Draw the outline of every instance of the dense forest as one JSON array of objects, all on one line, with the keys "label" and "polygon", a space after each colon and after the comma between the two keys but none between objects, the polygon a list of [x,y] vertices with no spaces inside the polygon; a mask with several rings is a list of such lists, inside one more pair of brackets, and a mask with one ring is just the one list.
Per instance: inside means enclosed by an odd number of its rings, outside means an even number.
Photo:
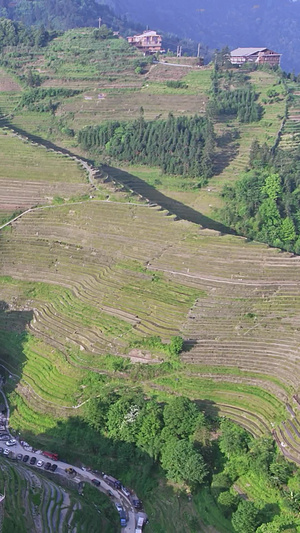
[{"label": "dense forest", "polygon": [[109,7],[100,5],[94,0],[20,0],[16,2],[11,2],[8,0],[0,0],[0,16],[23,22],[26,26],[37,25],[43,25],[48,28],[57,29],[69,29],[74,27],[87,26],[96,26],[98,21],[98,17],[102,18],[104,22],[116,29],[120,29],[128,23],[122,22],[122,17],[117,17]]},{"label": "dense forest", "polygon": [[48,43],[58,35],[56,31],[47,31],[43,26],[37,27],[26,27],[23,23],[14,21],[1,17],[0,20],[0,52],[7,46],[13,46],[22,45],[42,47],[46,46]]},{"label": "dense forest", "polygon": [[[125,15],[118,15],[108,6],[106,2],[100,3],[95,0],[19,0],[15,2],[8,0],[0,0],[0,16],[20,22],[29,27],[35,25],[39,27],[43,26],[48,30],[65,30],[77,27],[98,27],[99,16],[103,23],[115,31],[120,31],[122,35],[127,35],[138,32],[142,32],[146,27],[148,23],[142,24],[130,19]],[[196,55],[197,49],[197,43],[188,37],[183,39],[167,31],[163,33],[163,45],[165,49],[176,50],[176,46],[179,44],[183,46],[185,51],[192,55]],[[204,45],[202,49],[202,54],[207,55],[209,50]]]},{"label": "dense forest", "polygon": [[159,166],[164,173],[193,177],[198,179],[200,187],[213,174],[214,138],[213,123],[206,118],[196,116],[192,117],[174,117],[171,113],[167,120],[158,120],[150,122],[145,121],[142,115],[144,110],[141,110],[141,115],[138,120],[131,122],[110,122],[94,127],[87,127],[79,132],[78,139],[83,148],[106,154],[116,159],[133,163],[140,163],[152,166]]},{"label": "dense forest", "polygon": [[[295,498],[293,491],[300,480],[300,471],[279,453],[272,438],[266,437],[255,439],[243,429],[227,419],[211,418],[205,415],[199,408],[196,403],[185,397],[174,397],[163,404],[151,399],[146,399],[141,391],[129,392],[124,390],[104,392],[103,387],[101,394],[86,404],[85,415],[86,424],[72,426],[72,420],[68,428],[69,439],[74,439],[73,445],[80,444],[81,429],[84,433],[84,442],[89,442],[93,449],[98,448],[100,461],[104,469],[109,468],[111,473],[117,476],[128,476],[130,471],[135,472],[134,464],[142,463],[143,467],[138,473],[138,487],[141,497],[151,498],[151,491],[155,490],[157,467],[162,468],[167,478],[173,483],[185,484],[196,498],[198,492],[203,486],[209,492],[222,513],[230,520],[236,533],[266,533],[284,531],[287,526],[293,527],[293,513],[297,514],[300,509],[299,498]],[[235,481],[241,476],[251,476],[252,483],[259,480],[260,487],[277,495],[285,512],[281,514],[277,506],[267,505],[263,507],[242,498],[234,489]],[[191,530],[198,531],[199,525],[195,516]],[[106,464],[106,456],[114,456],[114,461]]]},{"label": "dense forest", "polygon": [[252,239],[259,240],[275,246],[300,254],[300,205],[299,201],[300,169],[300,151],[299,147],[295,152],[286,152],[279,149],[276,154],[265,145],[260,146],[255,140],[252,145],[250,155],[249,170],[245,172],[234,186],[224,188],[223,195],[226,201],[226,207],[220,211],[222,220],[236,229],[238,233],[245,235]]},{"label": "dense forest", "polygon": [[258,121],[262,116],[262,107],[257,101],[258,96],[253,87],[248,81],[247,75],[243,73],[230,70],[225,70],[219,67],[218,60],[220,60],[221,66],[227,66],[229,50],[225,48],[221,53],[215,53],[215,66],[211,75],[211,98],[207,107],[207,112],[214,117],[225,115],[236,116],[240,122],[248,123]]}]

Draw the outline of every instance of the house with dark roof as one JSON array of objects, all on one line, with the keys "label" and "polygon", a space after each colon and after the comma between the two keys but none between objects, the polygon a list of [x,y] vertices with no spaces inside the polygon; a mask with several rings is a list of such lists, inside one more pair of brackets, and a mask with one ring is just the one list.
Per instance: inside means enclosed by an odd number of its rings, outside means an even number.
[{"label": "house with dark roof", "polygon": [[273,51],[267,48],[261,47],[257,48],[251,47],[246,48],[238,48],[232,51],[230,55],[230,60],[232,65],[240,66],[247,62],[251,63],[262,64],[267,64],[271,67],[279,66],[280,64],[281,54]]}]

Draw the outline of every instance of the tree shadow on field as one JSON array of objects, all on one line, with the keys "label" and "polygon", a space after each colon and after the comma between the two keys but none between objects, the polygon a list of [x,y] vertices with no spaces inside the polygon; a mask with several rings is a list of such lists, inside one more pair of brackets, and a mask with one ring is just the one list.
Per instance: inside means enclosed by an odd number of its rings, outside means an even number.
[{"label": "tree shadow on field", "polygon": [[205,412],[208,415],[213,419],[217,419],[220,415],[220,411],[218,406],[214,401],[208,400],[195,400],[195,402],[201,412]]},{"label": "tree shadow on field", "polygon": [[[206,216],[192,208],[163,194],[154,187],[148,184],[140,178],[118,168],[104,165],[100,169],[108,174],[111,179],[130,189],[135,193],[142,196],[150,202],[158,205],[167,210],[172,214],[176,215],[177,219],[183,219],[201,226],[205,228],[217,231],[223,234],[236,234],[236,232],[223,224],[212,219]],[[36,135],[30,133],[16,126],[11,124],[7,118],[0,118],[0,126],[11,128],[18,134],[29,139],[31,141],[41,145],[56,152],[60,152],[71,157],[79,158],[92,166],[94,161],[78,155],[65,148],[59,146],[54,143]]]},{"label": "tree shadow on field", "polygon": [[219,232],[222,234],[235,234],[235,232],[230,228],[206,216],[192,208],[172,198],[168,197],[159,191],[154,187],[148,184],[140,178],[128,172],[115,167],[104,165],[102,167],[103,172],[108,174],[110,178],[145,198],[151,203],[156,204],[173,214],[179,219],[183,219],[201,226],[205,228],[214,230]]},{"label": "tree shadow on field", "polygon": [[27,328],[33,318],[33,310],[13,310],[3,299],[0,303],[0,373],[3,377],[6,391],[14,390],[20,380],[22,372],[22,368],[26,360],[26,356],[24,352],[24,344],[28,335]]}]

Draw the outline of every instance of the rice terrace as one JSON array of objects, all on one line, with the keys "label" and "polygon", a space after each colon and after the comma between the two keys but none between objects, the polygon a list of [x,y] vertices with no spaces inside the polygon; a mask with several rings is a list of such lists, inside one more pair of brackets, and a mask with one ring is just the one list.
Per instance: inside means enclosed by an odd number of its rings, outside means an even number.
[{"label": "rice terrace", "polygon": [[[81,28],[62,33],[29,54],[27,45],[10,46],[1,56],[0,89],[0,300],[0,362],[4,375],[4,392],[10,405],[10,431],[37,449],[51,449],[79,469],[81,464],[114,475],[140,495],[149,520],[145,531],[230,533],[238,530],[234,518],[241,500],[254,502],[257,507],[257,532],[300,531],[298,491],[300,458],[300,266],[297,216],[287,215],[278,203],[285,186],[276,180],[281,168],[288,169],[289,154],[298,165],[298,82],[270,69],[237,70],[224,66],[181,66],[149,60],[120,37],[100,38],[95,29]],[[32,500],[25,509],[24,522],[14,523],[12,504],[7,509],[7,531],[97,531],[97,512],[101,514],[101,531],[119,531],[119,522],[101,493],[99,502],[89,485],[83,498],[72,490],[69,495],[53,478],[35,475],[34,481],[20,462],[14,470],[6,458],[0,466],[0,484],[13,484],[13,497]],[[206,463],[203,480],[171,475],[168,442],[194,447]],[[188,429],[174,429],[168,418],[168,405],[179,411],[180,400],[189,414],[197,412]],[[247,190],[249,175],[257,181],[251,210],[246,201],[234,211],[231,203]],[[269,479],[249,466],[259,455],[257,442],[269,458]],[[160,149],[160,135],[173,136],[174,172]],[[265,210],[276,201],[281,217],[273,233],[263,218]],[[199,167],[187,167],[185,140],[195,137]],[[234,435],[232,447],[239,441],[235,455],[224,445],[226,430]],[[286,203],[292,212],[299,185],[296,179]],[[274,464],[288,473],[276,479]],[[231,505],[222,503],[222,493],[231,494]],[[147,152],[148,137],[156,146],[154,153]],[[185,149],[181,155],[175,151],[180,143]],[[262,529],[273,522],[275,529]],[[36,518],[33,505],[40,509]]]}]

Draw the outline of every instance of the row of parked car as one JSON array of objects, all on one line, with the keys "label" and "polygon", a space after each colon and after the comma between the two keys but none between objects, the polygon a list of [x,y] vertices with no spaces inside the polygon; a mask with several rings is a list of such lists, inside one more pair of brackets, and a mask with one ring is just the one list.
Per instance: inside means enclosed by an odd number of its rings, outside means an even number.
[{"label": "row of parked car", "polygon": [[[57,468],[57,464],[51,464],[50,462],[46,462],[46,463],[42,460],[38,460],[38,462],[36,456],[31,456],[31,457],[27,454],[25,454],[19,453],[15,455],[9,448],[5,448],[0,447],[0,455],[2,455],[6,457],[27,463],[29,462],[30,465],[35,466],[39,468],[44,468],[44,470],[48,470],[52,472],[55,472]],[[13,444],[8,444],[9,441],[5,443],[8,446],[13,446]]]}]

